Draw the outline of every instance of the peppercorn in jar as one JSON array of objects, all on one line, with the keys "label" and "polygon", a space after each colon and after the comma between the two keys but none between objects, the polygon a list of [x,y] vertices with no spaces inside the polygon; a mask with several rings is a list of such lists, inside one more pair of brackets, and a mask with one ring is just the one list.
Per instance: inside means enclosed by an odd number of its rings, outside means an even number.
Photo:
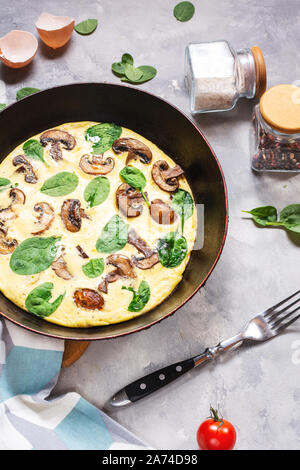
[{"label": "peppercorn in jar", "polygon": [[267,90],[260,99],[260,104],[255,106],[252,119],[251,142],[252,168],[256,171],[263,171],[300,172],[300,87],[292,85],[277,85]]}]

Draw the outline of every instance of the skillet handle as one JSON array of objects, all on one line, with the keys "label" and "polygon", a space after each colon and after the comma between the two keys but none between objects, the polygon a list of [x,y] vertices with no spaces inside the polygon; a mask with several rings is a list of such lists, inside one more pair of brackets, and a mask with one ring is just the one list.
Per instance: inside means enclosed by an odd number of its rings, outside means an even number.
[{"label": "skillet handle", "polygon": [[141,378],[122,389],[114,395],[110,401],[110,406],[115,407],[122,407],[132,403],[134,403],[162,388],[166,385],[172,382],[201,363],[207,362],[210,358],[210,355],[205,351],[202,355],[176,363],[156,371],[155,372]]}]

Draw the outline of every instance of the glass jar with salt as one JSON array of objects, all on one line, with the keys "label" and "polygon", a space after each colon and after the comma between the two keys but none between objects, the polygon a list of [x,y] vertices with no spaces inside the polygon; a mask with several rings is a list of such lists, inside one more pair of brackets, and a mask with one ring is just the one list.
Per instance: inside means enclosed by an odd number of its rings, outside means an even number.
[{"label": "glass jar with salt", "polygon": [[244,97],[251,99],[255,97],[260,97],[264,92],[266,88],[266,68],[263,54],[260,48],[256,46],[235,51],[228,41],[219,41],[192,43],[187,46],[186,51],[186,57],[185,78],[190,97],[190,109],[193,114],[218,111],[225,111],[233,109],[239,98]]}]

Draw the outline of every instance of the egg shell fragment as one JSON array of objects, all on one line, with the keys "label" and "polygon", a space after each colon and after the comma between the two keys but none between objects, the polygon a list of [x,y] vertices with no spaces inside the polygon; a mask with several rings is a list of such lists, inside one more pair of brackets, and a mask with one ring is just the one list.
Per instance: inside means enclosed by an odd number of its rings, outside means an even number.
[{"label": "egg shell fragment", "polygon": [[31,33],[26,31],[18,30],[12,30],[0,39],[0,58],[3,63],[7,66],[13,68],[20,68],[24,67],[30,63],[33,59],[37,51],[38,46],[38,42],[35,36]]},{"label": "egg shell fragment", "polygon": [[69,41],[73,31],[75,23],[75,21],[73,18],[66,16],[57,16],[43,12],[40,16],[36,23],[36,27],[40,37],[43,42],[48,46],[53,49],[59,48],[63,46]]}]

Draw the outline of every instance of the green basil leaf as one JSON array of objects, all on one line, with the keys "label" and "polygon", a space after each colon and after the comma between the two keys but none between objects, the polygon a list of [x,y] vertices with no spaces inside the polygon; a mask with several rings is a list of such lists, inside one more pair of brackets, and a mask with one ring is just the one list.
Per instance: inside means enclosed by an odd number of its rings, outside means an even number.
[{"label": "green basil leaf", "polygon": [[[133,83],[140,84],[144,83],[152,79],[156,76],[157,72],[157,71],[154,67],[145,65],[137,67],[138,71],[139,70],[143,73],[140,79],[134,81],[136,82]],[[131,81],[125,77],[121,78],[122,83],[123,82],[129,82]]]},{"label": "green basil leaf", "polygon": [[187,243],[186,239],[183,235],[181,236],[176,232],[171,232],[159,240],[157,249],[158,249],[159,260],[164,267],[169,268],[174,268],[180,265],[185,258],[187,254]]},{"label": "green basil leaf", "polygon": [[143,72],[137,68],[130,64],[126,63],[125,63],[124,67],[125,73],[126,78],[130,81],[134,83],[138,80],[143,76]]},{"label": "green basil leaf", "polygon": [[89,207],[94,207],[103,203],[107,198],[109,194],[110,190],[110,183],[107,177],[100,176],[93,179],[87,186],[85,190],[84,195],[85,200],[89,205]]},{"label": "green basil leaf", "polygon": [[122,289],[127,290],[133,293],[133,298],[131,302],[128,307],[128,311],[133,312],[138,312],[142,310],[148,302],[150,298],[151,293],[149,285],[146,281],[143,280],[140,284],[140,285],[137,292],[132,288],[128,288],[124,286],[123,285]]},{"label": "green basil leaf", "polygon": [[58,248],[56,245],[60,238],[54,237],[42,238],[44,237],[34,237],[25,240],[18,246],[12,254],[10,260],[10,267],[12,271],[19,275],[32,275],[44,271],[50,267],[56,256]]},{"label": "green basil leaf", "polygon": [[40,89],[36,88],[29,87],[25,87],[17,91],[16,95],[16,99],[19,100],[31,95],[40,91],[41,91]]},{"label": "green basil leaf", "polygon": [[111,123],[100,123],[102,124],[97,124],[87,129],[85,137],[87,141],[91,141],[93,144],[93,154],[101,154],[110,149],[114,141],[120,137],[122,132],[122,128],[121,127]]},{"label": "green basil leaf", "polygon": [[254,209],[250,211],[241,211],[246,213],[251,214],[253,218],[256,223],[263,226],[272,225],[276,225],[277,219],[277,211],[275,207],[271,206],[263,206]]},{"label": "green basil leaf", "polygon": [[64,196],[74,191],[78,185],[79,180],[78,176],[72,173],[68,172],[62,172],[57,174],[45,181],[40,191],[45,194],[53,197]]},{"label": "green basil leaf", "polygon": [[65,294],[61,295],[52,303],[49,302],[52,296],[52,291],[54,287],[53,283],[47,282],[40,285],[31,291],[27,297],[25,303],[26,309],[31,313],[37,316],[42,318],[47,317],[55,312],[61,304],[64,298]]},{"label": "green basil leaf", "polygon": [[289,205],[282,210],[280,214],[280,222],[284,227],[290,231],[297,232],[295,233],[300,233],[300,204],[291,204],[293,205]]},{"label": "green basil leaf", "polygon": [[121,63],[122,62],[124,64],[128,64],[132,65],[134,64],[134,60],[132,56],[128,53],[126,53],[122,55]]},{"label": "green basil leaf", "polygon": [[184,226],[184,222],[192,216],[194,210],[194,206],[193,199],[189,192],[186,191],[182,189],[178,189],[174,195],[173,194],[172,202],[172,206],[176,213],[180,216],[181,220],[181,225],[182,231],[183,233]]},{"label": "green basil leaf", "polygon": [[143,190],[146,185],[147,181],[146,178],[142,172],[138,169],[134,167],[130,166],[126,166],[119,172],[121,179],[131,186],[131,187],[140,191],[144,198],[148,206],[150,206],[149,202]]},{"label": "green basil leaf", "polygon": [[193,16],[195,11],[195,7],[192,3],[187,1],[183,1],[183,2],[178,3],[175,7],[173,12],[175,17],[178,21],[185,22],[190,20]]},{"label": "green basil leaf", "polygon": [[5,109],[7,105],[4,103],[0,103],[0,112],[4,109]]},{"label": "green basil leaf", "polygon": [[116,252],[122,249],[126,244],[128,240],[128,226],[118,215],[114,215],[105,226],[103,229],[100,237],[97,241],[96,246],[97,251],[104,253],[109,253]]},{"label": "green basil leaf", "polygon": [[4,187],[9,185],[11,184],[10,180],[6,178],[1,178],[0,176],[0,187]]},{"label": "green basil leaf", "polygon": [[96,278],[100,276],[103,273],[104,269],[104,262],[103,258],[98,258],[100,259],[94,258],[96,259],[91,259],[88,263],[82,266],[82,270],[85,275],[89,278]]},{"label": "green basil leaf", "polygon": [[112,69],[113,73],[114,73],[118,76],[123,76],[125,74],[125,70],[124,65],[122,62],[116,62],[112,64]]},{"label": "green basil leaf", "polygon": [[26,142],[25,142],[23,146],[23,150],[26,156],[33,159],[42,161],[43,163],[47,165],[47,164],[44,159],[43,154],[44,154],[44,150],[41,144],[38,140],[32,139],[31,139]]},{"label": "green basil leaf", "polygon": [[80,34],[83,35],[88,35],[94,32],[97,27],[98,23],[98,20],[96,19],[86,19],[88,20],[83,21],[78,24],[74,26],[75,31]]}]

